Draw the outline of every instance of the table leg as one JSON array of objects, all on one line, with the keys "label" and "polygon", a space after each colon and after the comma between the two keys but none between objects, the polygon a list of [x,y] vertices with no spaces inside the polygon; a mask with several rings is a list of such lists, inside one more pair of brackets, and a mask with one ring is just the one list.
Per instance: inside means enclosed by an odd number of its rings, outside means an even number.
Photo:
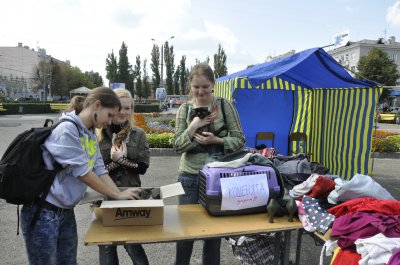
[{"label": "table leg", "polygon": [[275,239],[274,254],[273,265],[279,265],[281,257],[281,238],[283,237],[283,233],[281,232],[276,232],[275,235]]},{"label": "table leg", "polygon": [[302,240],[302,236],[304,232],[304,229],[298,229],[297,232],[298,233],[297,237],[296,250],[296,254],[295,265],[299,265],[300,263],[301,248]]},{"label": "table leg", "polygon": [[291,230],[290,230],[282,232],[284,233],[284,242],[283,257],[282,264],[285,265],[289,265],[290,247],[291,234]]}]

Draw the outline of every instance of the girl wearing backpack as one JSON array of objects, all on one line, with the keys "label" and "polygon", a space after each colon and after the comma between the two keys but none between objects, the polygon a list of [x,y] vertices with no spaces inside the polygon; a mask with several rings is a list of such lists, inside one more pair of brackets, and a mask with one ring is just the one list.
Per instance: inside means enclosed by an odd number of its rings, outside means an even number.
[{"label": "girl wearing backpack", "polygon": [[[113,119],[111,125],[97,131],[98,140],[103,159],[111,177],[118,187],[141,187],[141,182],[139,174],[145,174],[149,166],[150,154],[145,132],[141,129],[131,124],[131,119],[133,108],[133,100],[130,92],[125,89],[115,89],[114,91],[120,99],[121,103],[121,110]],[[124,244],[124,247],[131,259],[133,264],[138,265],[149,265],[148,258],[141,244]],[[113,245],[107,245],[103,246],[99,246],[100,265],[119,265],[117,246]]]},{"label": "girl wearing backpack", "polygon": [[88,186],[100,193],[114,199],[136,199],[141,188],[130,188],[121,192],[109,176],[104,164],[97,141],[95,130],[111,124],[112,118],[117,115],[121,107],[120,101],[116,94],[110,89],[105,87],[99,87],[92,90],[85,99],[82,106],[76,105],[74,111],[62,114],[60,120],[67,120],[72,122],[63,122],[56,127],[42,146],[45,165],[47,169],[54,169],[54,162],[58,163],[64,168],[56,175],[50,190],[41,207],[36,223],[32,227],[31,222],[38,208],[39,201],[23,206],[21,212],[21,227],[24,237],[29,263],[33,265],[40,264],[77,264],[77,227],[73,208],[82,198]]}]

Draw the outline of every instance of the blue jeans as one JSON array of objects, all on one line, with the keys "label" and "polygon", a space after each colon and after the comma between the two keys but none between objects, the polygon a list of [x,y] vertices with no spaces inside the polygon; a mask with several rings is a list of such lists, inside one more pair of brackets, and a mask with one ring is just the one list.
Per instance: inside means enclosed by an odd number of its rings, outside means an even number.
[{"label": "blue jeans", "polygon": [[36,211],[37,207],[36,205],[24,205],[21,210],[21,229],[24,237],[29,263],[31,265],[61,264],[66,265],[66,264],[77,265],[77,244],[78,240],[76,222],[74,212],[75,211],[71,210],[64,212],[57,212],[42,208],[39,216],[33,229],[30,228],[32,218]]},{"label": "blue jeans", "polygon": [[[189,204],[198,203],[199,197],[198,176],[190,174],[180,174],[178,177],[178,181],[182,184],[185,194],[179,197],[179,204]],[[209,239],[204,241],[203,250],[203,254],[202,263],[205,265],[220,265],[220,251],[221,239]],[[189,265],[192,252],[193,246],[194,241],[178,241],[176,244],[176,250],[175,265]]]},{"label": "blue jeans", "polygon": [[[124,247],[131,259],[134,265],[149,265],[148,259],[146,254],[142,246],[143,245],[124,244]],[[105,246],[99,246],[100,265],[119,265],[119,263],[117,251],[117,246],[112,245],[109,245]]]}]

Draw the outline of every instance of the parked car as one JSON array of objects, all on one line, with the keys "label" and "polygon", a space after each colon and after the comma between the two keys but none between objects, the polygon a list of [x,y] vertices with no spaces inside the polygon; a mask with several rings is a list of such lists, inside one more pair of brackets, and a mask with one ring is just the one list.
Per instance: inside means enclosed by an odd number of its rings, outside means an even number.
[{"label": "parked car", "polygon": [[397,124],[400,124],[400,107],[389,107],[389,111],[385,112],[380,112],[378,111],[377,121],[380,122],[389,122]]}]

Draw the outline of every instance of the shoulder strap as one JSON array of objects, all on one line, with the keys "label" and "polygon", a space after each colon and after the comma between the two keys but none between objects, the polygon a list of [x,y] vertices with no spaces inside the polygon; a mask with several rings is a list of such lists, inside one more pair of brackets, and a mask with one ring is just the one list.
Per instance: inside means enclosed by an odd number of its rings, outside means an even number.
[{"label": "shoulder strap", "polygon": [[224,124],[228,123],[226,121],[226,117],[224,103],[224,98],[221,97],[220,100],[221,98],[221,111],[223,116],[224,122]]}]

